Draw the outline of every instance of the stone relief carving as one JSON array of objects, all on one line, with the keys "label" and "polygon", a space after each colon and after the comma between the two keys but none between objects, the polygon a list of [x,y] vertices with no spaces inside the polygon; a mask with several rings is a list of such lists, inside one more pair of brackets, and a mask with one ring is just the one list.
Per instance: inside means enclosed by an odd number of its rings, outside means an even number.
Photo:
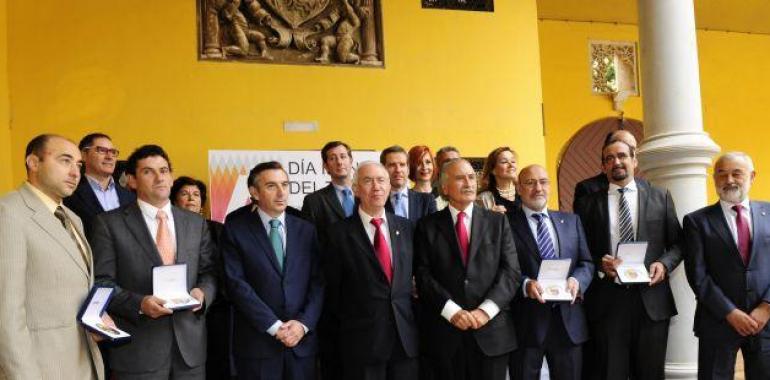
[{"label": "stone relief carving", "polygon": [[380,0],[199,0],[199,14],[200,58],[208,60],[233,60],[303,64],[384,66],[383,54]]}]

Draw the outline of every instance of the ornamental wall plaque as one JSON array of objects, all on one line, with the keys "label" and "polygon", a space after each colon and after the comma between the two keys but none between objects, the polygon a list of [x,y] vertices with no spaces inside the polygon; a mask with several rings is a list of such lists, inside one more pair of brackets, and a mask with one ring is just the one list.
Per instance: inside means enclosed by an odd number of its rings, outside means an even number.
[{"label": "ornamental wall plaque", "polygon": [[267,63],[338,65],[384,67],[382,36],[382,14],[379,0],[198,0],[199,58],[206,60],[232,60]]}]

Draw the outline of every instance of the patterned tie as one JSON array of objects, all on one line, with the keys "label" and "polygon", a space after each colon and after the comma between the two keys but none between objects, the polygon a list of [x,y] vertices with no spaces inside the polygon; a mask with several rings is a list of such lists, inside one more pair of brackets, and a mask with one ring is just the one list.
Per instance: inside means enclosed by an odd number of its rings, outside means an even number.
[{"label": "patterned tie", "polygon": [[464,266],[467,266],[468,261],[469,249],[469,241],[468,232],[466,228],[464,223],[466,215],[463,211],[460,211],[457,216],[457,221],[455,225],[455,230],[457,235],[461,256],[462,261]]},{"label": "patterned tie", "polygon": [[738,239],[737,245],[741,257],[745,265],[748,265],[750,258],[750,254],[752,242],[749,227],[746,219],[743,215],[743,207],[740,205],[736,205],[731,208],[737,213],[736,218],[736,224]]},{"label": "patterned tie", "polygon": [[393,194],[394,198],[394,213],[399,216],[406,218],[407,218],[407,213],[405,205],[407,202],[404,201],[404,197],[402,193],[398,192]]},{"label": "patterned tie", "polygon": [[346,217],[352,216],[354,209],[354,202],[351,189],[346,188],[342,190],[343,194],[343,200],[342,204],[344,212]]},{"label": "patterned tie", "polygon": [[389,284],[392,284],[392,273],[391,252],[387,242],[380,228],[383,222],[383,218],[374,218],[369,222],[375,226],[375,232],[373,242],[375,254],[387,279]]},{"label": "patterned tie", "polygon": [[283,243],[280,231],[281,226],[281,222],[278,218],[274,218],[269,221],[270,229],[269,238],[277,260],[279,264],[279,268],[283,270],[285,256],[284,251]]},{"label": "patterned tie", "polygon": [[542,259],[546,260],[557,259],[557,257],[553,243],[544,220],[548,216],[543,213],[535,213],[531,215],[537,222],[537,245]]},{"label": "patterned tie", "polygon": [[156,216],[158,223],[156,238],[156,245],[160,255],[163,265],[172,265],[175,261],[175,249],[168,226],[168,215],[161,209],[159,209]]},{"label": "patterned tie", "polygon": [[630,208],[624,194],[629,190],[626,188],[620,188],[618,191],[620,195],[619,202],[619,218],[620,242],[630,242],[635,240]]},{"label": "patterned tie", "polygon": [[69,218],[62,207],[58,206],[54,212],[54,215],[59,219],[63,226],[67,231],[77,247],[85,264],[88,271],[90,271],[91,264],[87,253],[84,248],[79,241],[85,241],[78,238],[78,234]]}]

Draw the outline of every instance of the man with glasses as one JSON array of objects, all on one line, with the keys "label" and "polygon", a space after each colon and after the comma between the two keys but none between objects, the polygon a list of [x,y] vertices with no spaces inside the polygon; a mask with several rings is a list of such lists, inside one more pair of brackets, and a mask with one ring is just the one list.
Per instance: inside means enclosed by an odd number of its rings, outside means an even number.
[{"label": "man with glasses", "polygon": [[83,222],[86,236],[91,236],[91,225],[94,217],[101,213],[112,210],[135,201],[135,195],[121,186],[114,180],[113,175],[116,165],[119,152],[114,146],[109,136],[101,133],[92,133],[82,138],[78,146],[83,158],[84,171],[77,188],[73,194],[64,200],[64,204],[79,216]]},{"label": "man with glasses", "polygon": [[[600,379],[664,379],[664,367],[670,318],[677,313],[672,292],[667,277],[683,259],[680,249],[681,229],[669,191],[635,180],[633,174],[637,164],[634,148],[624,141],[615,140],[605,143],[602,152],[603,168],[609,183],[607,191],[598,191],[578,199],[575,210],[582,220],[588,244],[597,272],[585,296],[590,331],[596,345],[593,362],[586,361],[584,365],[594,367]],[[629,285],[619,282],[617,270],[622,261],[616,257],[618,244],[630,242],[647,242],[644,264],[651,278],[650,283]]]}]

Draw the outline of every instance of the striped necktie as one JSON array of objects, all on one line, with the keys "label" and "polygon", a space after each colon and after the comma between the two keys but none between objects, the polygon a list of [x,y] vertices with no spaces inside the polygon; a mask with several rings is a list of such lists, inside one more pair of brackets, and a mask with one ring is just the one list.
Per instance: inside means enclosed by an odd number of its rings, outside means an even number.
[{"label": "striped necktie", "polygon": [[547,215],[543,213],[535,213],[531,215],[537,222],[537,245],[542,259],[547,260],[557,258],[554,245],[545,222]]},{"label": "striped necktie", "polygon": [[627,200],[624,194],[629,190],[626,188],[620,188],[618,191],[620,195],[619,202],[619,216],[618,220],[620,235],[620,242],[630,242],[635,240],[630,208]]}]

